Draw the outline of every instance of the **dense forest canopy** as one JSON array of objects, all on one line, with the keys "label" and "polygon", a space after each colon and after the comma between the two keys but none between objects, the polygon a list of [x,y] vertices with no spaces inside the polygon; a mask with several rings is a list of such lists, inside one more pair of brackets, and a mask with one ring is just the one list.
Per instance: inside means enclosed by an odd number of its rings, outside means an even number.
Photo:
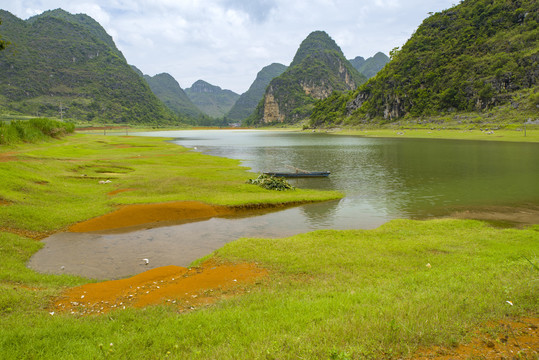
[{"label": "dense forest canopy", "polygon": [[334,94],[326,100],[315,105],[315,110],[311,118],[311,125],[320,126],[342,121],[346,118],[351,123],[376,118],[380,118],[387,122],[406,116],[427,116],[449,111],[481,111],[510,101],[514,92],[524,89],[533,89],[531,96],[537,97],[537,85],[539,77],[539,3],[535,0],[467,0],[452,8],[428,17],[401,49],[394,49],[391,54],[391,62],[372,79],[353,93]]}]

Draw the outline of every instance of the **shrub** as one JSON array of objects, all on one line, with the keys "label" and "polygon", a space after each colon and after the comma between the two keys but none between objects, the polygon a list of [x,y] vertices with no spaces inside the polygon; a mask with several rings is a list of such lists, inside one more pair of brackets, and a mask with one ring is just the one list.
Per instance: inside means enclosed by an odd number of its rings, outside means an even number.
[{"label": "shrub", "polygon": [[65,123],[58,121],[45,118],[38,118],[25,121],[13,121],[9,124],[0,122],[0,144],[3,145],[25,142],[30,142],[32,143],[45,140],[51,137],[58,138],[74,131],[74,125],[69,123]]},{"label": "shrub", "polygon": [[255,179],[250,179],[246,182],[249,184],[253,184],[269,190],[275,190],[279,191],[292,190],[295,188],[289,184],[287,180],[281,177],[276,177],[269,175],[265,174],[261,174]]}]

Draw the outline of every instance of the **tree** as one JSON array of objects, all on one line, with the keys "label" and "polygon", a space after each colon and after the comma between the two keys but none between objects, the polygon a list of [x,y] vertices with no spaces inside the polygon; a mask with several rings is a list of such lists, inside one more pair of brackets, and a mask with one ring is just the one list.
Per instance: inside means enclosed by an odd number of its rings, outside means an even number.
[{"label": "tree", "polygon": [[[5,49],[8,44],[9,46],[9,42],[8,42],[4,40],[2,40],[1,34],[0,36],[0,51]],[[0,20],[0,26],[2,23],[1,18]]]}]

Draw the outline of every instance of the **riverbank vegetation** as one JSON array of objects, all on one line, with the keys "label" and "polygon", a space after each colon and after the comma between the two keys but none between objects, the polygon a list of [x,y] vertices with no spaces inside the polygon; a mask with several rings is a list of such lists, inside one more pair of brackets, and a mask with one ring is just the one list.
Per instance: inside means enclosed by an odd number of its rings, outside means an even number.
[{"label": "riverbank vegetation", "polygon": [[0,145],[10,145],[24,142],[33,143],[47,140],[51,138],[58,138],[74,132],[74,124],[62,122],[45,118],[33,118],[28,120],[19,120],[7,122],[0,121]]}]

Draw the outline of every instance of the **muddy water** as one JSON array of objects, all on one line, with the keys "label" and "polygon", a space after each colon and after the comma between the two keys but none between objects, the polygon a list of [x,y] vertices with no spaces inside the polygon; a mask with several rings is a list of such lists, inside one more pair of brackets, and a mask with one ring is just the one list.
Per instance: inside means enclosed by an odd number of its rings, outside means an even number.
[{"label": "muddy water", "polygon": [[[169,223],[165,226],[119,234],[57,234],[44,240],[46,246],[31,259],[29,266],[39,271],[76,274],[98,278],[118,278],[138,273],[153,267],[168,265],[186,266],[192,261],[240,237],[280,237],[318,229],[333,229],[374,228],[394,218],[417,218],[422,219],[457,214],[461,217],[473,217],[517,223],[525,218],[525,222],[538,223],[539,205],[539,144],[529,144],[443,140],[383,139],[267,131],[182,131],[144,134],[148,136],[163,136],[176,138],[175,143],[213,155],[240,159],[255,172],[287,170],[287,165],[309,170],[332,171],[328,179],[295,180],[293,184],[299,187],[342,190],[347,196],[341,200],[319,204],[311,204],[250,217],[206,219],[202,221],[180,224]],[[149,265],[143,265],[142,258],[150,259]],[[514,216],[517,212],[526,216]]]}]

